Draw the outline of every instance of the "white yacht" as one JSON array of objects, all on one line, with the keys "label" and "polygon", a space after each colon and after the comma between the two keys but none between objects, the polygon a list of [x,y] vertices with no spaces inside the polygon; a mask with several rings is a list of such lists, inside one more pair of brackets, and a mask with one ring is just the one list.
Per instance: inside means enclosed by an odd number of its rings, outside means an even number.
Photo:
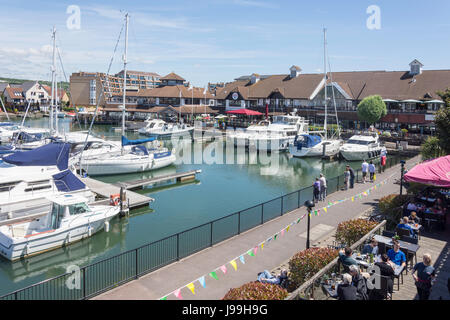
[{"label": "white yacht", "polygon": [[122,143],[123,152],[108,154],[110,153],[104,153],[90,156],[88,159],[83,156],[81,162],[80,160],[81,169],[89,175],[107,175],[144,172],[157,169],[171,165],[176,161],[175,155],[168,149],[160,146],[158,140],[151,148],[147,148],[141,144],[143,143],[153,141],[154,137],[146,140],[130,141],[123,137],[122,138],[124,142]]},{"label": "white yacht", "polygon": [[[324,131],[310,132],[312,134],[301,134],[297,135],[293,144],[290,144],[289,149],[290,154],[295,157],[308,157],[331,156],[337,155],[343,142],[339,137],[340,133],[339,126],[337,132],[335,137],[328,137],[328,130],[327,125],[328,119],[328,108],[327,83],[328,79],[327,74],[327,62],[326,29],[324,29],[324,84],[325,82],[324,91],[324,108],[325,112],[324,119]],[[334,102],[334,106],[336,119],[336,124],[339,125],[336,106]],[[332,82],[332,76],[330,71],[330,77]],[[334,90],[333,83],[332,84],[332,89]],[[333,92],[333,98],[334,96],[334,91]]]},{"label": "white yacht", "polygon": [[381,145],[377,132],[372,134],[360,135],[355,135],[350,138],[340,149],[340,153],[346,160],[351,161],[370,159],[380,156],[382,152],[386,152],[386,148]]},{"label": "white yacht", "polygon": [[[81,155],[80,166],[80,171],[83,171],[89,175],[107,175],[142,172],[157,169],[173,164],[176,160],[175,155],[169,150],[163,147],[157,142],[148,149],[142,144],[155,141],[154,137],[146,139],[134,140],[128,140],[125,136],[125,122],[126,100],[126,90],[122,90],[124,104],[120,107],[122,110],[122,145],[120,153],[105,153],[87,158]],[[123,87],[126,88],[127,70],[127,57],[128,39],[126,35],[125,40],[125,52],[123,56],[124,66],[124,83]],[[128,29],[129,17],[127,13],[125,16],[125,34],[128,34]]]},{"label": "white yacht", "polygon": [[70,148],[70,144],[55,143],[46,145],[31,151],[18,152],[9,156],[4,157],[0,163],[0,220],[15,218],[36,213],[41,208],[50,205],[46,197],[50,196],[64,194],[68,193],[81,195],[91,201],[95,200],[95,196],[86,185],[79,180],[68,168],[68,159]]},{"label": "white yacht", "polygon": [[340,140],[324,139],[323,141],[321,135],[312,135],[304,134],[302,135],[298,135],[295,140],[294,143],[289,146],[289,151],[292,156],[301,158],[302,157],[319,157],[324,155],[327,156],[332,156],[338,154],[340,150],[342,144]]},{"label": "white yacht", "polygon": [[266,120],[261,122],[256,125],[250,126],[245,131],[239,130],[227,134],[227,140],[237,146],[243,146],[251,148],[256,148],[256,150],[279,151],[287,150],[289,145],[293,143],[298,132],[303,133],[308,132],[308,122],[302,117],[291,115],[284,115],[282,116],[274,116],[272,122]]},{"label": "white yacht", "polygon": [[158,139],[165,138],[170,138],[174,136],[178,136],[187,135],[192,133],[195,128],[186,124],[172,123],[167,123],[160,119],[150,119],[145,121],[146,122],[146,126],[138,130],[139,133],[147,136],[154,137]]},{"label": "white yacht", "polygon": [[31,150],[49,143],[53,137],[49,129],[39,128],[23,128],[13,134],[11,141],[13,146],[15,146],[17,150]]},{"label": "white yacht", "polygon": [[3,144],[8,143],[10,142],[12,138],[14,133],[20,131],[21,128],[22,127],[14,123],[8,122],[2,122],[4,123],[0,123],[0,142]]},{"label": "white yacht", "polygon": [[88,204],[88,200],[82,197],[73,195],[59,195],[48,199],[52,204],[46,215],[36,219],[8,224],[0,226],[0,255],[11,261],[37,254],[53,249],[58,248],[91,236],[105,227],[106,231],[109,231],[109,221],[120,212],[120,206],[93,206]]}]

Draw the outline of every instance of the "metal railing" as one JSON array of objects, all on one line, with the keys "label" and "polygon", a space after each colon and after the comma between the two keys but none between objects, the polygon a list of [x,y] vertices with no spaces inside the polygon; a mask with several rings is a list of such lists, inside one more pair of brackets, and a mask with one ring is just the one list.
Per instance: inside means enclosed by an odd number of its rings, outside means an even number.
[{"label": "metal railing", "polygon": [[[287,297],[286,300],[315,300],[327,299],[326,295],[322,292],[321,288],[321,284],[324,277],[332,278],[330,276],[334,273],[339,274],[340,272],[341,266],[339,262],[339,257],[336,257],[335,259],[309,279]],[[377,226],[350,247],[353,251],[361,251],[363,246],[376,234],[382,234],[385,228],[386,224],[386,220],[381,221]]]},{"label": "metal railing", "polygon": [[[306,200],[311,200],[313,196],[313,187],[309,186],[252,207],[248,208],[165,238],[122,253],[87,266],[81,267],[79,276],[80,282],[78,289],[71,289],[66,285],[66,281],[72,281],[73,273],[67,273],[15,291],[0,297],[0,300],[31,300],[35,299],[44,300],[87,299],[99,294],[186,257],[253,228],[301,207]],[[340,190],[344,183],[343,174],[327,180],[327,195]],[[386,168],[396,165],[400,160],[388,158]],[[361,177],[360,170],[356,170],[356,181]]]}]

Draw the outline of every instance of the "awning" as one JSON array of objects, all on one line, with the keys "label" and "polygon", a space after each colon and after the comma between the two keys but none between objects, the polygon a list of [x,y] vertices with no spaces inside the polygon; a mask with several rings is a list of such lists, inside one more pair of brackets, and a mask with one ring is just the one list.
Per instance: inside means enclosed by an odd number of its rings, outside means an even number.
[{"label": "awning", "polygon": [[408,182],[415,182],[423,184],[446,188],[450,188],[450,155],[442,157],[432,160],[430,160],[416,166],[404,175],[404,180]]},{"label": "awning", "polygon": [[444,102],[440,100],[433,100],[429,101],[424,102],[428,104],[435,103],[444,104]]},{"label": "awning", "polygon": [[234,114],[249,115],[254,116],[258,115],[262,115],[264,114],[260,112],[247,109],[240,109],[236,110],[226,111],[227,114]]},{"label": "awning", "polygon": [[394,103],[395,102],[400,102],[398,100],[388,99],[383,99],[383,102],[390,102]]},{"label": "awning", "polygon": [[400,102],[407,103],[423,103],[422,101],[411,99],[407,99],[409,100],[404,100]]}]

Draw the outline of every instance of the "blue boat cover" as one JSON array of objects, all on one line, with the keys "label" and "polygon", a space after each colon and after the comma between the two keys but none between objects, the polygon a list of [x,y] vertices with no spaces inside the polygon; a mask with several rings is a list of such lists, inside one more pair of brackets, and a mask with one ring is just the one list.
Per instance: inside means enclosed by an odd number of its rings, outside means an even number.
[{"label": "blue boat cover", "polygon": [[312,135],[302,135],[303,139],[303,140],[298,141],[298,147],[309,148],[311,148],[315,146],[321,142],[322,141],[320,136]]},{"label": "blue boat cover", "polygon": [[11,126],[15,125],[15,123],[9,122],[0,122],[0,127],[7,126]]},{"label": "blue boat cover", "polygon": [[145,143],[154,141],[155,140],[154,136],[153,138],[142,139],[134,140],[129,140],[124,136],[122,136],[122,146],[133,145],[137,145]]},{"label": "blue boat cover", "polygon": [[141,145],[137,145],[132,148],[132,152],[138,153],[142,152],[145,155],[149,155],[148,151],[146,147]]},{"label": "blue boat cover", "polygon": [[56,165],[60,171],[68,169],[68,165],[69,153],[71,146],[69,143],[52,143],[45,145],[29,151],[17,152],[13,154],[3,158],[5,162],[19,166],[45,166]]},{"label": "blue boat cover", "polygon": [[33,142],[42,140],[43,135],[41,133],[37,133],[31,134],[24,132],[20,132],[18,135],[17,140],[19,140],[25,142]]},{"label": "blue boat cover", "polygon": [[58,190],[62,192],[68,192],[73,191],[80,190],[85,188],[85,184],[80,180],[69,170],[65,170],[53,176],[55,184]]}]

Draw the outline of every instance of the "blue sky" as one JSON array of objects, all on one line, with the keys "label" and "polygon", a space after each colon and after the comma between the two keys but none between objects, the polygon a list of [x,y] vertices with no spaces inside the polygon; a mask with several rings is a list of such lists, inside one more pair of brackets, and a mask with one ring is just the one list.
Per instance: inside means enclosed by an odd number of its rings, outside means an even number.
[{"label": "blue sky", "polygon": [[[417,58],[425,65],[425,69],[449,69],[450,0],[419,1],[413,0],[389,0],[305,1],[235,0],[155,1],[151,0],[107,1],[94,0],[88,1],[27,1],[23,0],[7,1],[0,0],[2,11],[0,34],[1,39],[0,54],[0,76],[21,78],[50,79],[51,47],[51,29],[54,24],[57,30],[58,43],[67,75],[77,71],[93,71],[106,72],[123,22],[123,12],[127,11],[130,15],[128,69],[157,72],[162,75],[174,71],[197,86],[204,86],[209,81],[230,81],[239,76],[253,73],[266,74],[284,74],[292,64],[300,66],[305,73],[318,73],[323,71],[323,26],[328,28],[328,47],[332,71],[375,70],[406,70],[413,59]],[[381,11],[381,30],[369,30],[365,24],[370,15],[365,12],[370,5],[378,5]],[[78,5],[81,11],[80,30],[69,30],[65,24],[70,15],[66,13],[68,5]],[[111,71],[115,73],[122,69],[121,60],[124,45],[121,40]]]}]

